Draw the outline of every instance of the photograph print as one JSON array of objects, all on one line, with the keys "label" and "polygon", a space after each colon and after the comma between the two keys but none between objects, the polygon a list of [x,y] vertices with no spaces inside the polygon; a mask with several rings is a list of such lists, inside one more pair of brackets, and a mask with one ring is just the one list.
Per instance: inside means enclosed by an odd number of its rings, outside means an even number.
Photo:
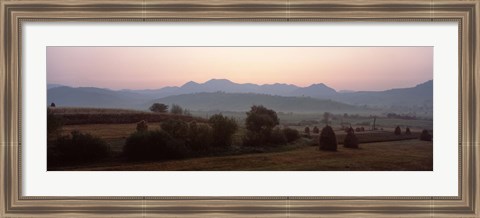
[{"label": "photograph print", "polygon": [[47,99],[45,99],[47,111],[47,171],[433,171],[433,47],[74,47],[49,46],[47,50]]}]

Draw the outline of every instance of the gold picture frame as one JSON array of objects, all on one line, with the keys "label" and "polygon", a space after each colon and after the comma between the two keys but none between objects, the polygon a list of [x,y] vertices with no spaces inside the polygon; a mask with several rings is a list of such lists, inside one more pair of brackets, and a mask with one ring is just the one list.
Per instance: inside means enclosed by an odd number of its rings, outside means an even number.
[{"label": "gold picture frame", "polygon": [[[0,100],[2,104],[0,111],[0,167],[0,217],[68,217],[72,216],[119,217],[167,217],[176,216],[199,217],[221,216],[230,217],[296,217],[323,216],[346,217],[384,217],[388,216],[417,217],[446,217],[450,216],[475,217],[480,216],[480,179],[478,169],[480,138],[480,116],[479,41],[479,24],[480,4],[479,0],[395,0],[389,1],[367,0],[363,1],[351,0],[331,1],[313,0],[285,1],[263,0],[206,0],[202,1],[188,0],[140,0],[76,0],[66,1],[44,0],[0,0]],[[66,21],[113,22],[192,21],[226,21],[326,22],[363,21],[388,22],[433,22],[450,21],[457,22],[459,27],[459,145],[459,196],[443,197],[426,196],[416,197],[296,197],[292,196],[274,197],[142,197],[36,197],[22,196],[21,157],[21,120],[22,88],[21,77],[22,23],[40,21],[45,22]]]}]

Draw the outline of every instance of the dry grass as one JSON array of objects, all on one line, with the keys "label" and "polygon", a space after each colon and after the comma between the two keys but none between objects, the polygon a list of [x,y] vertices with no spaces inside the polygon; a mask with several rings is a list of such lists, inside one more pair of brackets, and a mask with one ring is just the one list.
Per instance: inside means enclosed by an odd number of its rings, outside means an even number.
[{"label": "dry grass", "polygon": [[233,170],[240,171],[431,171],[433,168],[433,151],[432,142],[428,142],[416,140],[405,140],[403,141],[397,141],[373,143],[361,144],[361,149],[347,149],[340,146],[338,152],[333,152],[319,151],[317,147],[310,146],[288,151],[271,153],[253,154],[249,154],[219,157],[209,157],[170,161],[141,163],[122,163],[114,165],[110,164],[97,167],[88,167],[72,169],[74,170],[91,171],[89,170],[102,171],[135,171],[139,170],[144,171],[196,171],[200,170],[211,171],[229,171]]}]

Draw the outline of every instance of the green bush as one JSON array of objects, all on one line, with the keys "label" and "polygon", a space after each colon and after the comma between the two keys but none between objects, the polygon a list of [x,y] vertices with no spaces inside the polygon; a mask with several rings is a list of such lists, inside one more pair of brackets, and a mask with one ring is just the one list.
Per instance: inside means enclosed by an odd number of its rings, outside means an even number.
[{"label": "green bush", "polygon": [[185,140],[187,138],[188,134],[188,124],[184,121],[176,119],[170,119],[160,124],[161,128],[161,129],[167,133],[174,138],[177,139]]},{"label": "green bush", "polygon": [[347,148],[358,148],[358,139],[353,131],[349,131],[346,136],[344,140],[344,142],[343,146]]},{"label": "green bush", "polygon": [[227,147],[231,145],[232,143],[232,137],[238,128],[238,126],[234,119],[226,117],[220,114],[216,114],[211,117],[210,116],[209,122],[212,127],[213,131],[213,145],[217,147]]},{"label": "green bush", "polygon": [[204,151],[208,150],[213,142],[213,131],[211,127],[207,124],[198,124],[195,122],[193,122],[189,124],[188,140],[187,144],[189,148],[195,151]]},{"label": "green bush", "polygon": [[50,147],[52,152],[58,159],[58,161],[65,162],[83,162],[97,160],[104,158],[108,156],[110,151],[110,147],[108,145],[105,141],[98,137],[87,134],[81,133],[77,131],[73,131],[70,136],[66,136],[60,137],[54,142],[54,146]]},{"label": "green bush", "polygon": [[331,127],[327,125],[322,130],[319,138],[319,142],[320,150],[332,151],[336,151],[337,149],[337,141],[336,136],[332,128],[333,127]]},{"label": "green bush", "polygon": [[420,136],[420,140],[425,141],[432,141],[433,139],[432,140],[432,135],[427,131],[429,130],[424,129],[421,134]]},{"label": "green bush", "polygon": [[158,160],[179,159],[188,156],[188,151],[183,141],[174,138],[164,131],[156,131],[148,131],[136,132],[130,135],[126,140],[126,142],[123,148],[123,152],[124,156],[131,160]]},{"label": "green bush", "polygon": [[273,129],[271,134],[270,137],[270,143],[277,145],[287,144],[285,143],[287,143],[287,138],[286,138],[283,130],[282,130],[278,127],[277,127]]},{"label": "green bush", "polygon": [[292,142],[300,138],[300,132],[299,134],[298,130],[290,128],[289,129],[288,127],[283,129],[283,132],[287,140],[287,142]]},{"label": "green bush", "polygon": [[264,145],[268,142],[268,140],[263,134],[256,132],[250,131],[246,131],[246,133],[244,137],[242,139],[243,146],[249,146],[253,147],[257,146]]}]

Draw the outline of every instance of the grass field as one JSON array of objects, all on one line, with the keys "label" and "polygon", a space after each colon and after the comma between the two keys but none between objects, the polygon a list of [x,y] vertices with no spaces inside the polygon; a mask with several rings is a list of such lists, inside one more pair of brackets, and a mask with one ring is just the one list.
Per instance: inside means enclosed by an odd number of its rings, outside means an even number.
[{"label": "grass field", "polygon": [[130,163],[117,164],[106,163],[101,166],[92,167],[90,166],[71,168],[69,170],[96,171],[138,171],[166,171],[170,170],[181,171],[196,171],[200,170],[211,171],[229,171],[233,170],[246,171],[347,171],[429,171],[433,170],[433,151],[432,142],[415,140],[408,140],[362,144],[360,149],[349,149],[339,146],[338,152],[327,152],[319,151],[317,146],[307,146],[296,149],[286,151],[267,153],[238,155],[218,157],[209,157],[170,161],[156,162]]},{"label": "grass field", "polygon": [[[106,141],[112,152],[111,157],[97,162],[68,166],[49,167],[49,170],[79,170],[83,171],[92,170],[146,170],[223,170],[227,171],[236,170],[262,170],[274,171],[278,170],[323,171],[343,171],[347,170],[358,171],[431,171],[433,167],[433,143],[418,140],[422,126],[431,126],[431,121],[421,120],[414,120],[398,121],[391,119],[376,119],[380,123],[385,123],[384,130],[356,132],[360,145],[360,149],[347,149],[342,146],[346,133],[337,126],[335,133],[339,144],[337,152],[318,151],[318,140],[319,134],[312,134],[287,145],[282,146],[242,147],[242,138],[245,133],[245,127],[241,125],[233,137],[233,146],[227,150],[218,152],[212,152],[209,156],[197,157],[193,156],[188,159],[168,161],[128,162],[120,155],[127,137],[136,131],[136,122],[140,121],[143,115],[149,122],[148,126],[150,130],[160,129],[160,123],[175,116],[168,114],[156,114],[147,112],[124,110],[69,108],[55,108],[55,114],[71,121],[62,127],[60,133],[66,135],[75,130],[97,136]],[[396,135],[392,133],[396,122],[409,125],[412,131],[411,135]],[[177,116],[176,118],[192,121],[206,122],[206,119],[187,116]],[[303,130],[307,125],[302,125],[298,124],[288,126],[296,129],[303,134]],[[115,120],[115,116],[123,117],[122,120],[110,121],[110,119]],[[312,129],[314,125],[322,128],[324,124],[308,125]],[[350,122],[367,122],[359,119]],[[84,120],[81,116],[87,116]]]}]

